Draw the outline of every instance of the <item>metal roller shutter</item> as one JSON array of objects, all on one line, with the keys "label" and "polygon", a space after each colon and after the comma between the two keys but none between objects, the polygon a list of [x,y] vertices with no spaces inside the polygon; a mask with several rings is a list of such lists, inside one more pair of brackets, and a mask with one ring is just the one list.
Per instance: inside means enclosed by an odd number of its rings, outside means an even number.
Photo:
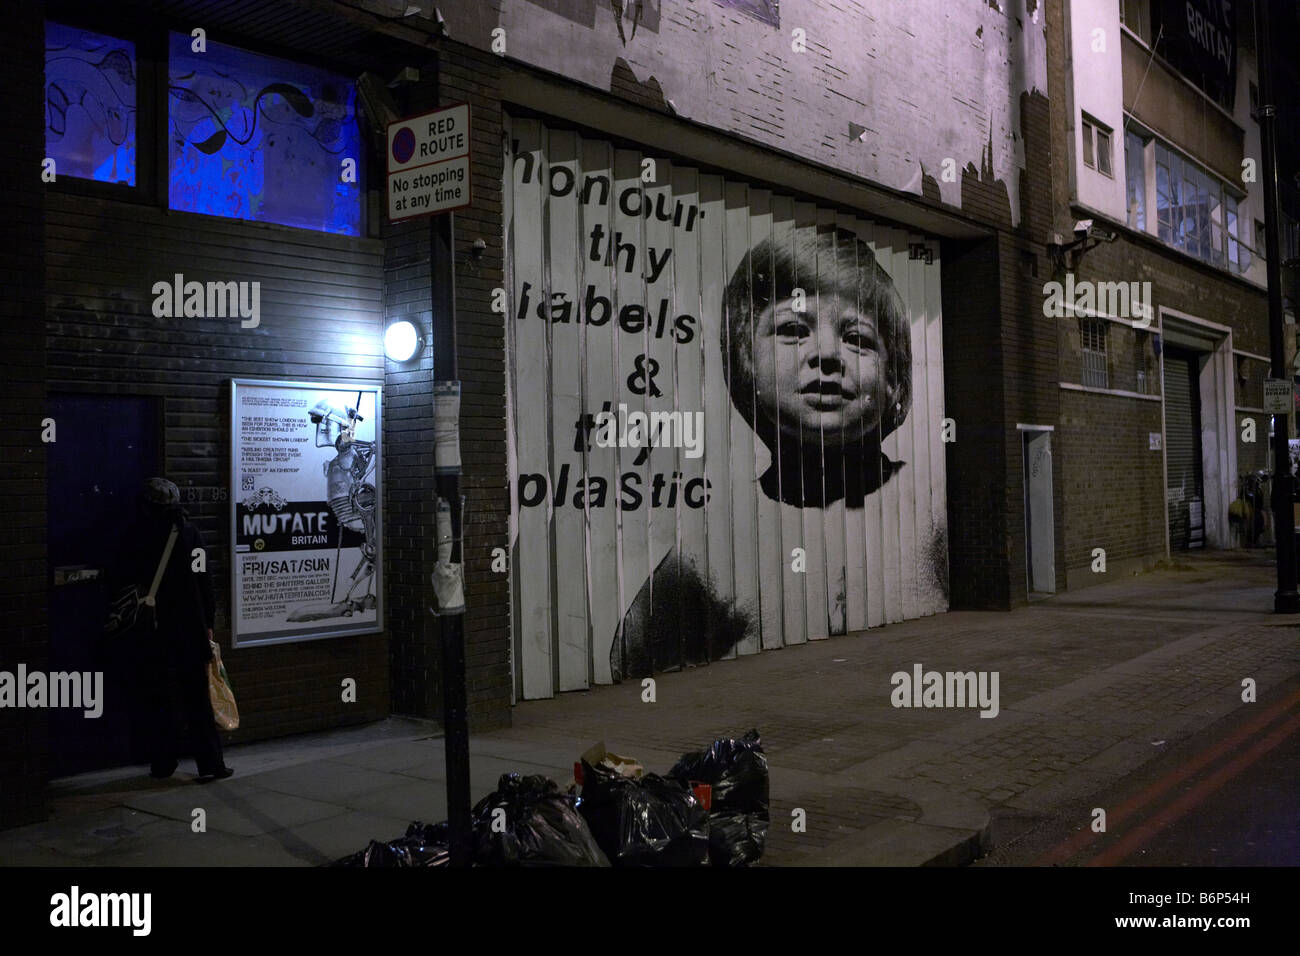
[{"label": "metal roller shutter", "polygon": [[1194,354],[1169,352],[1165,354],[1164,367],[1167,449],[1167,496],[1170,532],[1170,546],[1172,550],[1184,550],[1197,543],[1203,532],[1192,528],[1191,524],[1202,525],[1202,520],[1192,521],[1189,505],[1193,500],[1202,501],[1202,473],[1199,413],[1199,388],[1195,377],[1197,362]]}]

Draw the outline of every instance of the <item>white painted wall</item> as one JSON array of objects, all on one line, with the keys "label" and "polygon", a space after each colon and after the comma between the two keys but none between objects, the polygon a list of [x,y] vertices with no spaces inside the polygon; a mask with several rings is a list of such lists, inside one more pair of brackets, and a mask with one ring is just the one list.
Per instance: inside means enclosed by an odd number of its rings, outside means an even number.
[{"label": "white painted wall", "polygon": [[[643,19],[632,34],[631,2],[624,3],[622,38],[610,0],[501,0],[499,17],[487,3],[465,1],[439,5],[453,39],[490,50],[493,29],[504,28],[505,56],[606,91],[616,64],[622,58],[640,83],[657,83],[678,114],[700,123],[899,190],[921,193],[922,172],[937,179],[944,202],[961,205],[960,171],[970,166],[1006,184],[1013,222],[1019,219],[1019,169],[1024,163],[1020,94],[1031,89],[1047,94],[1044,0],[786,0],[779,2],[779,28],[711,0],[645,0]],[[941,182],[943,159],[953,159],[959,172],[956,182]],[[806,34],[806,52],[792,50],[795,29]],[[850,137],[850,123],[867,130],[861,141]]]},{"label": "white painted wall", "polygon": [[[1126,222],[1123,139],[1124,118],[1119,7],[1117,0],[1069,0],[1071,48],[1071,84],[1074,110],[1070,119],[1073,142],[1072,168],[1075,200],[1120,222]],[[1083,163],[1082,116],[1085,112],[1112,130],[1111,155],[1112,175],[1108,177]]]}]

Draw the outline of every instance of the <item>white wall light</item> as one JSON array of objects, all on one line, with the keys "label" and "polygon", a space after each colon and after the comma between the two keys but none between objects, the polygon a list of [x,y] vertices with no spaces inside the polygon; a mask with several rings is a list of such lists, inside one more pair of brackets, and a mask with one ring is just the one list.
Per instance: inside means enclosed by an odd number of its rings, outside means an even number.
[{"label": "white wall light", "polygon": [[387,328],[384,335],[385,353],[389,360],[400,363],[410,361],[418,355],[424,344],[421,336],[413,323],[406,320],[392,322]]}]

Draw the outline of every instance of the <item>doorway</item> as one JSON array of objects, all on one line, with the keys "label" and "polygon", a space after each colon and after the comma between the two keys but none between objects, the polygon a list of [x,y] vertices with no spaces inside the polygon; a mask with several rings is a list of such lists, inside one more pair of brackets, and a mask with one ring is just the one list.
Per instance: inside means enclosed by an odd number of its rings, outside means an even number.
[{"label": "doorway", "polygon": [[1031,599],[1055,593],[1053,477],[1051,446],[1052,429],[1045,426],[1019,426],[1022,434],[1026,540],[1027,588]]},{"label": "doorway", "polygon": [[160,473],[160,399],[150,397],[67,394],[50,396],[50,414],[57,426],[56,440],[48,445],[48,551],[52,582],[49,600],[49,669],[53,672],[103,672],[102,716],[88,720],[78,708],[50,710],[51,775],[62,776],[141,761],[139,749],[132,746],[130,660],[100,642],[101,628],[107,603],[106,576],[136,512],[136,499],[146,478]]},{"label": "doorway", "polygon": [[1166,491],[1171,551],[1180,551],[1205,547],[1205,506],[1202,443],[1202,414],[1199,383],[1203,357],[1196,352],[1183,348],[1167,347],[1164,358],[1167,459]]}]

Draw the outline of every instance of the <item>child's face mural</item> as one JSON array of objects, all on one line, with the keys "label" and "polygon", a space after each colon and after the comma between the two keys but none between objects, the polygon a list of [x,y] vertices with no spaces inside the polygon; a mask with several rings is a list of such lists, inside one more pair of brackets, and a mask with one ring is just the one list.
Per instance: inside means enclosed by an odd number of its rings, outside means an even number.
[{"label": "child's face mural", "polygon": [[804,441],[819,433],[825,446],[842,446],[875,432],[889,397],[885,345],[875,317],[870,310],[860,310],[856,301],[836,293],[809,296],[805,311],[795,312],[792,299],[783,299],[763,309],[754,326],[754,375],[758,413],[795,439],[802,429]]}]

